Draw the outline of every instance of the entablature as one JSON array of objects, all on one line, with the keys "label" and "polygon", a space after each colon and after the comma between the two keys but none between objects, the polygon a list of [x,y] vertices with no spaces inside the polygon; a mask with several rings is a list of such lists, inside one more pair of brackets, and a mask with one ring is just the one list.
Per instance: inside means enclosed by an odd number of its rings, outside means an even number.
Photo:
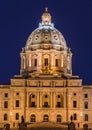
[{"label": "entablature", "polygon": [[17,87],[15,86],[20,87],[81,87],[82,85],[82,80],[80,79],[67,79],[57,78],[53,78],[47,77],[49,78],[36,78],[22,79],[11,79],[11,86],[14,86]]}]

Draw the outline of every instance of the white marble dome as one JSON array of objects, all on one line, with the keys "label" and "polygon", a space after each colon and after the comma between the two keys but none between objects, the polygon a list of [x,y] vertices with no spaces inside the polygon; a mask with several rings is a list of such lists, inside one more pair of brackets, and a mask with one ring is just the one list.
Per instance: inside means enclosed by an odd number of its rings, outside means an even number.
[{"label": "white marble dome", "polygon": [[22,49],[21,56],[21,68],[20,72],[21,74],[25,74],[25,72],[28,72],[29,75],[32,75],[32,73],[41,74],[54,74],[71,75],[72,73],[72,54],[70,50],[67,46],[66,42],[61,32],[56,29],[51,21],[51,17],[50,12],[49,14],[47,7],[42,15],[42,21],[39,25],[39,27],[32,32],[29,36],[26,43],[25,47]]},{"label": "white marble dome", "polygon": [[34,49],[32,50],[37,49],[52,49],[63,50],[67,50],[67,47],[66,42],[63,36],[60,31],[57,30],[51,22],[51,17],[50,12],[49,14],[47,9],[46,9],[42,16],[42,23],[40,23],[38,28],[33,31],[29,36],[27,40],[25,48],[28,49]]}]

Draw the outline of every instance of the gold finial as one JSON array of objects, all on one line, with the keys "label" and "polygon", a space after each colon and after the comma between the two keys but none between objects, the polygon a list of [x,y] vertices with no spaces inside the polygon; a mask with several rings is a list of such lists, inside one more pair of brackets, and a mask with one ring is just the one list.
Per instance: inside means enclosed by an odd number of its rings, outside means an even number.
[{"label": "gold finial", "polygon": [[46,6],[45,11],[46,12],[48,12],[48,8]]}]

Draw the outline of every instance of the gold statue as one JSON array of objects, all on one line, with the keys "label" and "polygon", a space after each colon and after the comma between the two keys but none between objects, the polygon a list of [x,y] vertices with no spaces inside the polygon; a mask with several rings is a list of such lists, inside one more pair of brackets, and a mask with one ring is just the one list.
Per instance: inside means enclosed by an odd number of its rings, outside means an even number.
[{"label": "gold statue", "polygon": [[49,66],[50,65],[46,66],[43,66],[41,72],[45,74],[50,74],[52,72]]}]

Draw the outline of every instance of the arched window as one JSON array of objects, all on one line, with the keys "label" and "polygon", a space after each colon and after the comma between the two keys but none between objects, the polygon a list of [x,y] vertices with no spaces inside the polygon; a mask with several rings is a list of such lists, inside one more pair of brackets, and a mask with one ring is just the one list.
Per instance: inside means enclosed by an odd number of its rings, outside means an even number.
[{"label": "arched window", "polygon": [[62,118],[61,115],[57,115],[57,122],[62,122]]},{"label": "arched window", "polygon": [[46,122],[50,121],[49,120],[49,117],[46,113],[43,117],[43,121]]},{"label": "arched window", "polygon": [[31,123],[32,122],[36,122],[36,117],[33,113],[30,118]]},{"label": "arched window", "polygon": [[5,112],[4,117],[4,121],[8,120],[8,116]]}]

